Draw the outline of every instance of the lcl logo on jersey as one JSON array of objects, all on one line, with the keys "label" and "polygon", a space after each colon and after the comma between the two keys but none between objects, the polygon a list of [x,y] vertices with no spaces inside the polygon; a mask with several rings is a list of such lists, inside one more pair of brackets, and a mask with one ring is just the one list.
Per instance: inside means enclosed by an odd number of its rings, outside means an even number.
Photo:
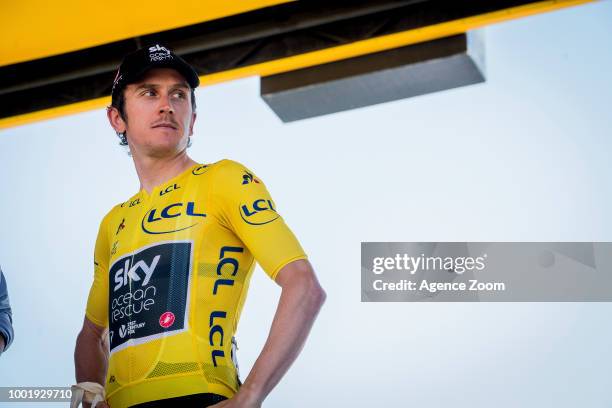
[{"label": "lcl logo on jersey", "polygon": [[164,189],[159,192],[159,195],[162,196],[171,192],[177,190],[181,188],[178,184],[175,183],[175,184],[168,186]]},{"label": "lcl logo on jersey", "polygon": [[207,165],[201,165],[192,170],[192,174],[197,176],[205,173],[209,168],[209,166]]},{"label": "lcl logo on jersey", "polygon": [[162,208],[154,208],[148,211],[143,218],[141,224],[142,229],[145,233],[152,234],[162,234],[182,231],[193,227],[199,224],[206,215],[197,207],[195,202],[190,202],[184,203],[181,202],[168,205]]},{"label": "lcl logo on jersey", "polygon": [[240,206],[240,215],[245,222],[251,225],[263,225],[272,222],[280,217],[280,215],[276,213],[272,200],[266,199],[258,199],[249,204],[244,204]]},{"label": "lcl logo on jersey", "polygon": [[133,207],[139,204],[140,204],[140,198],[136,198],[138,199],[131,201],[127,201],[121,204],[122,209],[126,204],[129,204],[129,208]]}]

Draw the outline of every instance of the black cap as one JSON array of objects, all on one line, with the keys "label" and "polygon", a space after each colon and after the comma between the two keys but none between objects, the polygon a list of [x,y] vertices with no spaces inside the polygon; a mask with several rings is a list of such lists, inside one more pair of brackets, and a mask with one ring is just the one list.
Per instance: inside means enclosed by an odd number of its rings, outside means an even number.
[{"label": "black cap", "polygon": [[148,47],[141,48],[136,51],[125,56],[117,72],[113,85],[111,93],[112,97],[112,103],[114,106],[118,94],[127,85],[139,79],[148,70],[154,68],[171,68],[176,70],[182,74],[192,89],[199,87],[199,78],[197,73],[193,67],[180,57],[173,53],[170,49],[159,44],[155,44]]}]

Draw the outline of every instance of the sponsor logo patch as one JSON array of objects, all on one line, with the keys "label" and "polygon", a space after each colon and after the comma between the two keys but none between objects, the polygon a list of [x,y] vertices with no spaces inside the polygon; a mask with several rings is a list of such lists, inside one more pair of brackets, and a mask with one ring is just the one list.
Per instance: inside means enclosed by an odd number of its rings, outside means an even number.
[{"label": "sponsor logo patch", "polygon": [[187,308],[193,244],[189,241],[161,243],[142,248],[115,261],[109,271],[109,324],[111,352],[117,351],[129,345],[140,344],[173,333],[187,329]]},{"label": "sponsor logo patch", "polygon": [[171,312],[166,312],[161,315],[159,319],[159,323],[161,327],[166,328],[171,327],[175,320],[175,315]]}]

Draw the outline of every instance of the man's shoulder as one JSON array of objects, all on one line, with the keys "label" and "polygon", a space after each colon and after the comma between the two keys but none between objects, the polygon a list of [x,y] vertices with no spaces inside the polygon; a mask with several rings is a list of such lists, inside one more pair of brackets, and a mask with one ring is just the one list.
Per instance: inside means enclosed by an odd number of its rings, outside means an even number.
[{"label": "man's shoulder", "polygon": [[122,208],[126,202],[122,202],[115,205],[108,211],[106,213],[101,220],[100,223],[101,226],[109,223],[118,213]]},{"label": "man's shoulder", "polygon": [[113,214],[121,211],[122,209],[129,208],[133,207],[137,205],[142,201],[140,192],[138,192],[130,197],[126,200],[115,205],[108,211],[107,216],[111,216]]},{"label": "man's shoulder", "polygon": [[247,169],[245,165],[237,161],[230,159],[224,158],[212,164],[215,168],[220,169],[226,172],[232,172],[241,171]]},{"label": "man's shoulder", "polygon": [[225,181],[230,181],[233,179],[237,179],[241,181],[245,178],[253,178],[253,173],[247,166],[240,162],[227,158],[217,161],[210,166],[214,169],[215,179],[221,179]]},{"label": "man's shoulder", "polygon": [[246,168],[243,164],[230,159],[224,158],[215,162],[198,164],[194,165],[191,169],[191,176],[199,176],[206,175],[213,178],[222,177],[232,174],[239,173],[245,170]]},{"label": "man's shoulder", "polygon": [[244,197],[245,195],[252,194],[265,188],[263,182],[247,167],[243,163],[229,159],[223,159],[213,164],[212,174],[213,194],[217,197],[223,197],[223,199]]},{"label": "man's shoulder", "polygon": [[101,224],[107,222],[120,214],[124,209],[136,206],[136,205],[140,204],[141,199],[140,196],[140,192],[133,195],[125,201],[120,202],[116,204],[108,210],[102,219]]}]

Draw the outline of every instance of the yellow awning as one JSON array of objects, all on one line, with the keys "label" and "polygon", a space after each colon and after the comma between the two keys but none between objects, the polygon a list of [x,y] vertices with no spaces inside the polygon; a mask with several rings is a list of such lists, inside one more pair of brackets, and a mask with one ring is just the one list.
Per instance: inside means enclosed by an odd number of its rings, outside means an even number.
[{"label": "yellow awning", "polygon": [[[377,52],[458,34],[508,20],[519,18],[591,2],[596,0],[547,0],[530,4],[469,17],[393,34],[387,35],[312,52],[212,74],[200,77],[202,86],[214,84],[252,76],[266,76]],[[8,118],[0,119],[0,129],[21,125],[41,120],[50,119],[64,115],[96,109],[110,104],[110,96],[77,103],[20,115]]]},{"label": "yellow awning", "polygon": [[158,0],[137,1],[122,0],[89,1],[77,0],[5,0],[0,3],[0,15],[3,21],[0,27],[0,66],[52,56],[153,33],[213,20],[287,2],[293,0],[252,0],[230,1],[206,0],[179,0],[171,2]]}]

